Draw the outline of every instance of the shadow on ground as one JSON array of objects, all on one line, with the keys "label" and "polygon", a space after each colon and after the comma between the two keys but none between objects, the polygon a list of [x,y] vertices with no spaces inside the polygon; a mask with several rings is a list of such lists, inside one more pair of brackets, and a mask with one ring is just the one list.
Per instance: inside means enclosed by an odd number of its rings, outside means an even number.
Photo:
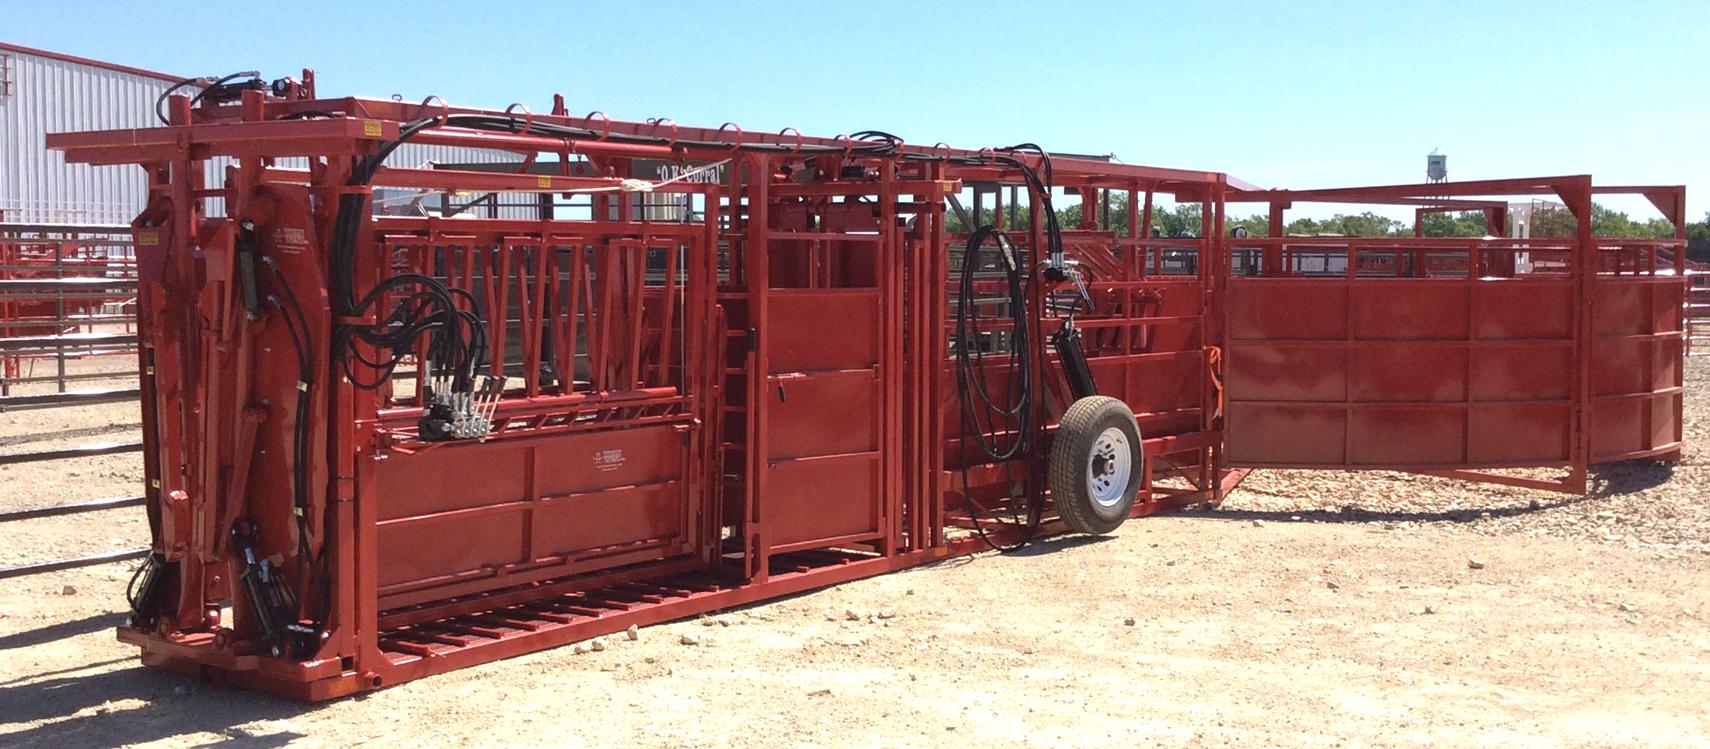
[{"label": "shadow on ground", "polygon": [[[289,731],[251,732],[237,727],[259,721],[287,719],[314,708],[302,703],[231,689],[201,687],[196,678],[143,667],[133,653],[119,658],[93,659],[84,663],[17,677],[0,683],[0,732],[37,724],[0,735],[0,747],[114,746],[161,741],[183,744],[181,737],[202,733],[217,734],[223,738],[209,745],[263,749],[282,746],[303,735]],[[123,612],[108,612],[0,636],[0,657],[17,650],[75,638],[112,638],[112,630],[127,619]]]},{"label": "shadow on ground", "polygon": [[1590,489],[1586,495],[1538,494],[1549,499],[1534,498],[1526,505],[1463,508],[1441,511],[1374,511],[1348,505],[1339,511],[1323,510],[1268,511],[1215,508],[1203,505],[1182,510],[1178,515],[1220,520],[1260,520],[1280,522],[1361,523],[1412,522],[1451,523],[1469,523],[1487,516],[1491,518],[1515,517],[1578,504],[1587,501],[1635,494],[1666,484],[1674,474],[1675,464],[1652,462],[1625,462],[1592,467],[1589,478]]},{"label": "shadow on ground", "polygon": [[118,611],[91,616],[67,622],[61,622],[38,628],[0,636],[0,651],[39,645],[69,637],[111,630],[125,622],[126,616]]},{"label": "shadow on ground", "polygon": [[44,678],[0,688],[0,725],[53,721],[2,736],[7,747],[113,746],[160,741],[200,733],[212,733],[225,737],[203,746],[266,749],[285,745],[304,734],[284,730],[260,735],[236,727],[258,721],[284,719],[301,715],[309,706],[281,698],[229,689],[199,689],[193,679],[138,666],[92,674]]}]

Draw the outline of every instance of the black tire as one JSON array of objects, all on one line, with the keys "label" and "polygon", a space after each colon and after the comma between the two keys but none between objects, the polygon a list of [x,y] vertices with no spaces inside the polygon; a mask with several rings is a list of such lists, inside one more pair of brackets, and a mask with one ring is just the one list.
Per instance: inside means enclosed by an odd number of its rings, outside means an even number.
[{"label": "black tire", "polygon": [[[1108,534],[1123,524],[1131,512],[1142,481],[1144,467],[1140,433],[1131,410],[1120,400],[1104,396],[1091,396],[1074,401],[1061,419],[1048,458],[1048,482],[1059,515],[1073,531],[1095,535]],[[1121,464],[1115,456],[1122,448],[1126,444],[1129,475],[1116,494]],[[1095,494],[1095,480],[1100,490]]]}]

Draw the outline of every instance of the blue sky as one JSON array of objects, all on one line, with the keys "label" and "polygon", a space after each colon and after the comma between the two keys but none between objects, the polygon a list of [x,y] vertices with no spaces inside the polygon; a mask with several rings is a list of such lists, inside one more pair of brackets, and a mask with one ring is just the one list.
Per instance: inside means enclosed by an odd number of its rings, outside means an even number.
[{"label": "blue sky", "polygon": [[[453,102],[501,107],[518,100],[542,110],[561,91],[576,112],[598,109],[620,118],[674,117],[678,122],[834,134],[872,128],[896,132],[910,142],[946,141],[968,148],[1033,140],[1053,150],[1115,154],[1127,162],[1219,170],[1266,187],[1310,187],[1423,181],[1424,155],[1437,146],[1448,154],[1452,180],[1590,172],[1606,184],[1688,184],[1691,217],[1710,211],[1710,6],[1706,0],[1403,2],[1083,2],[1057,7],[1050,3],[808,2],[471,3],[295,2],[271,5],[181,2],[91,3],[4,0],[0,40],[187,75],[258,69],[271,78],[316,68],[323,94],[441,96]],[[1612,203],[1640,218],[1655,215],[1640,203]]]}]

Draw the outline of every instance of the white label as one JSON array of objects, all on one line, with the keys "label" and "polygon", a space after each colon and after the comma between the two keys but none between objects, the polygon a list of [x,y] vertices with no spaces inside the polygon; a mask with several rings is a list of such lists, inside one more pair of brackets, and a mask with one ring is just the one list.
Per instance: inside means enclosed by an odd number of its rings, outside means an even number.
[{"label": "white label", "polygon": [[273,235],[275,247],[282,252],[295,254],[307,249],[308,245],[307,231],[300,227],[282,226],[275,228]]},{"label": "white label", "polygon": [[[710,169],[692,174],[681,180],[690,183],[723,183],[724,164]],[[687,172],[701,167],[668,164],[658,166],[658,177],[661,181],[675,179]]]},{"label": "white label", "polygon": [[601,471],[613,471],[622,467],[625,461],[625,457],[622,449],[609,449],[595,452],[593,457],[596,470]]}]

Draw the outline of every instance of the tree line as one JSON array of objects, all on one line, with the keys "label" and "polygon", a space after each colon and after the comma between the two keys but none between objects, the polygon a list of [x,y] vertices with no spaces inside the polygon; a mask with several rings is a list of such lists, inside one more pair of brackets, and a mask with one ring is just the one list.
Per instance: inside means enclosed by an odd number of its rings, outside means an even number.
[{"label": "tree line", "polygon": [[[1327,219],[1296,218],[1285,224],[1284,235],[1335,235],[1364,237],[1413,236],[1414,225],[1368,211],[1350,215],[1338,213]],[[1624,212],[1593,203],[1592,230],[1596,236],[1666,239],[1675,235],[1673,224],[1660,217],[1637,221]],[[1425,237],[1477,237],[1491,234],[1483,211],[1428,213],[1420,220]],[[1198,203],[1154,206],[1151,228],[1159,236],[1169,238],[1197,237],[1202,231],[1202,207]],[[1577,221],[1567,208],[1541,205],[1532,211],[1530,235],[1536,237],[1571,237],[1577,232]],[[1095,205],[1103,225],[1121,235],[1128,235],[1127,194],[1118,192],[1110,195],[1108,212],[1103,205]],[[1269,218],[1262,213],[1241,218],[1225,216],[1226,232],[1241,227],[1252,237],[1270,236]],[[1003,224],[1009,228],[1027,227],[1030,215],[1027,205],[1004,209]],[[1701,220],[1687,224],[1687,236],[1689,240],[1710,241],[1710,211]],[[1069,230],[1079,224],[1083,207],[1077,204],[1056,210],[1060,225]],[[968,231],[960,216],[951,213],[948,223],[950,231]],[[981,213],[980,223],[992,224],[998,220],[989,209]],[[1515,235],[1513,218],[1510,214],[1507,235]]]}]

